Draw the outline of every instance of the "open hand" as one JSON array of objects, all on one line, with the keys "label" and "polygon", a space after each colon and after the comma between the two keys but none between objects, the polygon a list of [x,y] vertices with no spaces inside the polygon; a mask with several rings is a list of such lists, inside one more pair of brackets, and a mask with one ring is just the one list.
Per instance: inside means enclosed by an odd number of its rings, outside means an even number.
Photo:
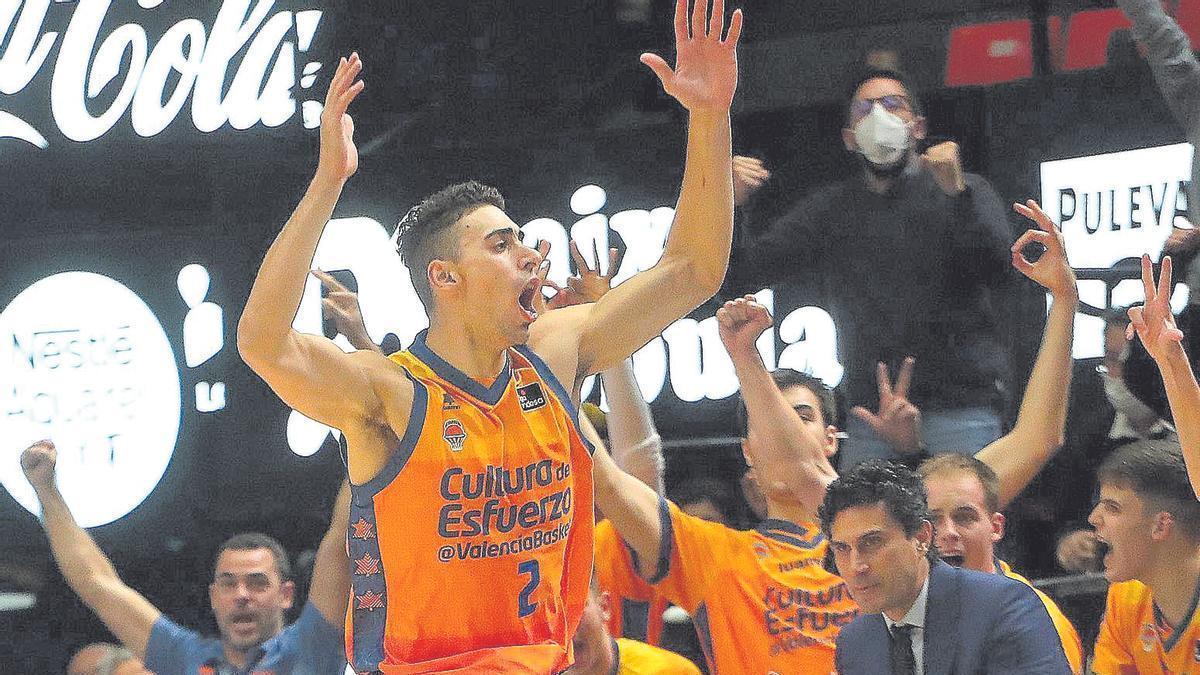
[{"label": "open hand", "polygon": [[1127,338],[1132,339],[1134,332],[1140,338],[1148,353],[1160,364],[1171,357],[1182,355],[1183,350],[1182,346],[1183,332],[1178,329],[1169,303],[1172,289],[1172,259],[1168,256],[1162,259],[1159,279],[1156,287],[1152,264],[1148,255],[1142,257],[1142,279],[1145,296],[1145,305],[1132,307],[1128,311],[1131,322],[1127,330]]},{"label": "open hand", "polygon": [[736,155],[732,157],[734,201],[736,206],[743,206],[749,199],[771,176],[771,172],[767,170],[761,159]]},{"label": "open hand", "polygon": [[876,414],[861,406],[854,407],[851,412],[871,428],[900,455],[912,455],[921,449],[921,418],[919,409],[907,399],[915,365],[915,359],[910,356],[905,358],[894,384],[891,380],[887,365],[881,362],[877,364],[877,382],[879,393],[879,409]]},{"label": "open hand", "polygon": [[[1077,294],[1076,277],[1068,261],[1062,234],[1053,222],[1034,200],[1029,200],[1024,204],[1013,204],[1014,210],[1035,223],[1038,229],[1027,230],[1013,245],[1011,249],[1013,266],[1027,277],[1040,284],[1057,297],[1070,297]],[[1045,246],[1045,251],[1035,263],[1025,258],[1022,249],[1033,241]]]},{"label": "open hand", "polygon": [[677,0],[674,23],[677,55],[675,69],[671,68],[661,56],[648,53],[642,54],[640,60],[655,72],[666,92],[676,99],[690,112],[728,112],[738,80],[736,49],[744,17],[740,9],[734,11],[729,24],[727,36],[723,39],[725,0],[714,0],[711,15],[706,19],[707,2],[696,1],[690,16],[690,34],[689,29],[688,0]]},{"label": "open hand", "polygon": [[39,441],[28,447],[22,453],[20,459],[20,465],[26,477],[37,492],[54,485],[57,454],[54,444],[48,440]]},{"label": "open hand", "polygon": [[599,274],[600,252],[597,247],[594,251],[597,263],[597,269],[593,270],[584,258],[575,241],[571,239],[570,246],[571,256],[577,270],[577,274],[568,278],[566,287],[558,289],[558,293],[549,300],[548,306],[552,309],[597,301],[611,289],[613,278],[621,265],[622,257],[617,248],[609,248],[608,274]]},{"label": "open hand", "polygon": [[321,116],[319,174],[344,182],[358,170],[358,153],[353,141],[354,123],[347,111],[349,105],[365,87],[363,81],[356,79],[362,68],[362,63],[357,53],[353,53],[349,59],[341,58],[328,91]]},{"label": "open hand", "polygon": [[716,313],[719,335],[731,357],[743,356],[752,354],[757,358],[756,342],[763,332],[771,326],[773,322],[771,315],[764,305],[757,302],[753,296],[749,295],[725,303]]}]

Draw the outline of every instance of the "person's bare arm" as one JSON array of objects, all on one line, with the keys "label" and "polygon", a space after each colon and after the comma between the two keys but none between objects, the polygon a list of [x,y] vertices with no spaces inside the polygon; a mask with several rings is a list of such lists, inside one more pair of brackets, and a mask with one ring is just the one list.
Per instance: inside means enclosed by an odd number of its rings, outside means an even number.
[{"label": "person's bare arm", "polygon": [[320,160],[315,176],[301,202],[267,252],[238,325],[237,344],[242,358],[289,406],[318,421],[344,430],[359,420],[382,417],[380,401],[372,386],[371,369],[380,367],[381,355],[370,352],[345,353],[325,337],[300,333],[292,328],[315,250],[346,180],[357,171],[358,159],[352,138],[354,124],[345,109],[364,87],[361,81],[354,82],[362,66],[356,54],[348,60],[342,60],[332,81],[322,114]]},{"label": "person's bare arm", "polygon": [[621,468],[648,485],[659,494],[664,494],[662,441],[655,427],[649,407],[642,396],[634,374],[632,360],[628,358],[615,367],[607,370],[602,375],[604,388],[611,411],[607,418],[607,427],[613,458]]},{"label": "person's bare arm", "polygon": [[349,518],[350,486],[348,481],[343,481],[336,498],[330,517],[330,525],[321,542],[317,551],[310,585],[309,600],[329,623],[340,628],[344,625],[345,616],[349,602],[350,578],[346,548],[346,542]]},{"label": "person's bare arm", "polygon": [[706,21],[707,3],[697,3],[689,21],[687,0],[677,0],[675,13],[676,63],[674,70],[660,57],[645,53],[641,60],[655,72],[667,93],[677,99],[689,112],[686,158],[682,186],[673,222],[662,257],[656,266],[625,281],[593,305],[582,305],[546,315],[547,326],[535,339],[565,331],[570,337],[565,348],[578,356],[561,356],[560,364],[576,366],[573,380],[611,368],[717,292],[723,280],[729,257],[733,220],[731,131],[729,109],[737,82],[736,48],[743,20],[739,9],[732,14],[727,39],[722,39],[725,0],[715,0],[710,18]]},{"label": "person's bare arm", "polygon": [[1190,40],[1178,23],[1165,11],[1161,0],[1116,0],[1119,6],[1133,23],[1133,35],[1146,49],[1146,59],[1165,101],[1184,129],[1189,138],[1193,137],[1200,122],[1200,64],[1193,51]]},{"label": "person's bare arm", "polygon": [[140,659],[144,659],[152,628],[162,613],[143,596],[122,581],[111,563],[88,533],[78,525],[56,485],[55,472],[57,453],[52,441],[42,441],[31,446],[22,453],[20,462],[25,475],[34,488],[42,509],[42,523],[48,537],[54,558],[68,585],[99,618],[114,636]]},{"label": "person's bare arm", "polygon": [[[717,313],[719,334],[732,360],[746,407],[748,419],[748,448],[756,473],[763,482],[762,489],[778,499],[796,499],[809,514],[815,515],[824,498],[826,489],[838,476],[830,464],[821,440],[813,436],[797,411],[792,408],[764,365],[756,347],[757,339],[773,322],[766,308],[749,296],[725,303]],[[827,427],[826,432],[832,435],[833,427]]]},{"label": "person's bare arm", "polygon": [[1136,333],[1158,366],[1162,376],[1174,422],[1181,444],[1189,477],[1194,492],[1200,499],[1200,389],[1183,345],[1183,333],[1177,328],[1170,305],[1172,286],[1172,258],[1163,258],[1160,276],[1156,286],[1149,256],[1142,258],[1142,277],[1145,295],[1144,306],[1129,308],[1130,321],[1129,334]]},{"label": "person's bare arm", "polygon": [[649,485],[618,467],[605,448],[601,439],[587,419],[580,417],[580,431],[595,447],[593,455],[593,470],[596,504],[613,525],[619,535],[634,551],[643,565],[653,565],[659,558],[662,541],[662,525],[660,511],[660,496]]},{"label": "person's bare arm", "polygon": [[[1054,300],[1046,324],[1039,352],[1030,376],[1014,427],[1009,433],[980,450],[975,456],[996,471],[1000,485],[1001,508],[1007,505],[1032,481],[1063,443],[1072,369],[1073,328],[1078,299],[1075,275],[1068,262],[1062,236],[1055,225],[1033,200],[1013,206],[1017,211],[1037,224],[1037,228],[1029,230],[1012,245],[1012,262],[1018,270],[1050,291]],[[1036,262],[1029,262],[1021,252],[1026,245],[1034,242],[1042,244],[1047,249]]]}]

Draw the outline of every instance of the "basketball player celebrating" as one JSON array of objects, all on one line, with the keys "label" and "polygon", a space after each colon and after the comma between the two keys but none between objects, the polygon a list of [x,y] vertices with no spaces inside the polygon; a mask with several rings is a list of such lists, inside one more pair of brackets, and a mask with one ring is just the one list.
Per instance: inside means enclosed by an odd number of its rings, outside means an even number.
[{"label": "basketball player celebrating", "polygon": [[659,264],[615,288],[598,302],[551,311],[537,321],[532,298],[540,292],[538,252],[523,245],[517,225],[505,214],[499,192],[473,182],[452,186],[422,201],[400,224],[400,253],[430,314],[430,326],[406,351],[387,357],[371,351],[344,353],[324,337],[298,333],[291,327],[319,238],[344,184],[359,167],[347,105],[363,90],[358,55],[340,61],[323,109],[319,166],[307,193],[266,255],[238,328],[238,347],[244,359],[290,407],[344,432],[353,489],[349,538],[353,593],[346,638],[349,660],[358,672],[559,672],[571,664],[571,640],[588,596],[592,550],[592,487],[590,449],[577,432],[575,406],[582,377],[614,366],[717,291],[724,275],[732,231],[732,176],[729,108],[737,82],[736,47],[743,18],[734,11],[724,40],[724,2],[699,3],[689,17],[686,0],[677,1],[675,21],[677,58],[674,70],[658,55],[640,58],[689,112],[686,164],[675,219]]}]

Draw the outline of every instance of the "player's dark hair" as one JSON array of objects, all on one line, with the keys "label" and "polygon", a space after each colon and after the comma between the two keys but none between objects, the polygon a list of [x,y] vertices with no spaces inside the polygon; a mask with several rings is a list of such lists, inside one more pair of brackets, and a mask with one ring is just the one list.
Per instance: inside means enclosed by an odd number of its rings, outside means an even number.
[{"label": "player's dark hair", "polygon": [[1126,488],[1137,494],[1154,512],[1169,512],[1188,538],[1200,542],[1200,503],[1191,485],[1181,447],[1177,441],[1162,439],[1158,440],[1139,440],[1120,447],[1105,459],[1097,473],[1097,479],[1100,483]]},{"label": "player's dark hair", "polygon": [[695,504],[707,500],[713,504],[725,519],[725,524],[738,529],[746,519],[744,501],[730,478],[722,479],[712,476],[703,475],[681,481],[670,492],[671,500],[682,508],[690,504]]},{"label": "player's dark hair", "polygon": [[[782,391],[798,386],[804,387],[814,394],[818,402],[822,425],[836,424],[837,410],[835,398],[831,389],[820,379],[810,374],[786,368],[779,368],[770,375],[778,388]],[[744,399],[739,393],[736,411],[736,419],[739,433],[744,439],[748,433],[748,414]]]},{"label": "player's dark hair", "polygon": [[895,68],[868,65],[858,69],[850,80],[845,95],[843,108],[845,112],[847,125],[852,121],[852,107],[859,89],[867,82],[874,79],[889,79],[898,82],[904,90],[913,113],[917,116],[923,116],[923,108],[909,81],[903,72]]},{"label": "player's dark hair", "polygon": [[254,532],[236,534],[222,543],[218,549],[214,558],[213,570],[215,570],[221,554],[227,550],[246,551],[264,549],[268,550],[272,553],[281,581],[288,581],[292,579],[292,569],[290,561],[283,547],[278,540],[268,535]]},{"label": "player's dark hair", "polygon": [[[913,537],[919,530],[924,522],[931,522],[927,501],[927,494],[920,475],[899,464],[876,459],[859,464],[830,484],[823,502],[818,511],[822,529],[827,538],[832,539],[831,529],[833,521],[840,512],[849,508],[882,504],[889,515],[900,526],[907,537]],[[937,558],[936,546],[931,542],[927,555],[931,561]]]},{"label": "player's dark hair", "polygon": [[449,235],[453,225],[466,215],[482,206],[491,205],[503,210],[505,206],[504,198],[497,189],[474,181],[449,186],[427,197],[409,211],[396,227],[397,250],[408,269],[414,290],[429,312],[433,310],[433,297],[427,274],[429,264],[434,260],[455,258],[458,254],[457,239]]},{"label": "player's dark hair", "polygon": [[986,508],[992,513],[998,512],[1000,508],[999,479],[994,470],[985,463],[975,457],[953,453],[947,453],[927,459],[918,468],[918,472],[923,480],[928,479],[933,476],[957,472],[971,473],[980,483],[983,489]]}]

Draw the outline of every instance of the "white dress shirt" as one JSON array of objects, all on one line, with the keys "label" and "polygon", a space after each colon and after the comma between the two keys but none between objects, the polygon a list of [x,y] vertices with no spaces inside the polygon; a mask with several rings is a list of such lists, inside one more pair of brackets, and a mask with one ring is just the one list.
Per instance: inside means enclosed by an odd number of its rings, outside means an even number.
[{"label": "white dress shirt", "polygon": [[929,579],[928,575],[915,602],[900,622],[893,621],[885,614],[883,615],[890,635],[894,626],[899,625],[905,625],[912,626],[910,633],[916,673],[920,675],[924,672],[923,646],[924,638],[924,627],[929,584]]}]

